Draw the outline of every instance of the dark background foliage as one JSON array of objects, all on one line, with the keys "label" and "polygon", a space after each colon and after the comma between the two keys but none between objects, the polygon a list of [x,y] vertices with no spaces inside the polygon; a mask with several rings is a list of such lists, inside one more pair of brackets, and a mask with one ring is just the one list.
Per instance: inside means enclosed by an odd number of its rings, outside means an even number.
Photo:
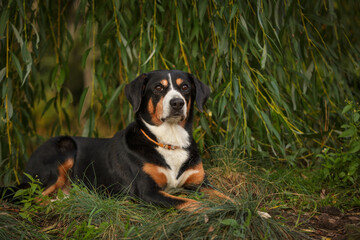
[{"label": "dark background foliage", "polygon": [[281,161],[291,165],[314,164],[317,155],[325,148],[335,150],[343,146],[343,139],[338,138],[342,125],[350,119],[341,111],[348,102],[354,105],[353,111],[358,111],[360,66],[359,43],[360,35],[359,2],[355,0],[304,1],[294,0],[222,1],[218,0],[186,1],[181,0],[169,1],[94,1],[88,0],[66,1],[8,0],[0,3],[0,183],[6,185],[18,180],[30,153],[39,144],[50,136],[65,134],[101,137],[109,137],[132,120],[132,110],[123,93],[124,86],[139,74],[155,69],[178,69],[191,72],[211,87],[212,93],[204,113],[195,115],[194,136],[204,154],[209,147],[221,145],[237,151],[242,158],[255,157],[264,162]]}]

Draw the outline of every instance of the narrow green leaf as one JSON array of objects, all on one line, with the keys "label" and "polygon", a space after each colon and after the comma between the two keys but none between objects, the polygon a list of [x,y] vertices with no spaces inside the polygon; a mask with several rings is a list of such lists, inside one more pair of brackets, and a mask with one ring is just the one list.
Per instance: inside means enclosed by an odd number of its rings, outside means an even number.
[{"label": "narrow green leaf", "polygon": [[105,99],[106,97],[107,99],[108,94],[106,86],[104,79],[100,76],[100,74],[96,76],[96,79],[99,84],[101,91]]},{"label": "narrow green leaf", "polygon": [[33,23],[30,23],[32,27],[32,29],[34,32],[36,36],[35,47],[37,50],[39,48],[38,45],[40,41],[40,39],[37,29]]},{"label": "narrow green leaf", "polygon": [[264,45],[261,58],[261,69],[264,69],[265,67],[266,62],[267,58],[267,45],[265,42]]},{"label": "narrow green leaf", "polygon": [[278,30],[279,29],[281,28],[279,22],[280,15],[281,16],[283,15],[279,14],[279,6],[281,1],[277,1],[274,9],[274,18],[275,24]]},{"label": "narrow green leaf", "polygon": [[4,36],[5,35],[4,33],[6,28],[9,12],[7,8],[3,8],[2,11],[0,19],[0,36]]},{"label": "narrow green leaf", "polygon": [[82,93],[80,99],[79,103],[78,116],[78,122],[80,122],[80,121],[82,114],[84,102],[89,88],[85,88]]},{"label": "narrow green leaf", "polygon": [[31,71],[32,63],[32,59],[31,55],[28,50],[26,44],[23,44],[22,48],[21,49],[23,59],[24,63],[25,61],[26,67],[25,75],[22,81],[22,85],[24,84]]},{"label": "narrow green leaf", "polygon": [[244,18],[240,15],[240,22],[243,27],[243,28],[246,32],[245,33],[249,36],[247,24]]},{"label": "narrow green leaf", "polygon": [[109,101],[106,104],[106,106],[104,114],[106,114],[109,110],[113,103],[120,93],[124,86],[125,85],[120,85],[114,92],[111,97]]},{"label": "narrow green leaf", "polygon": [[261,0],[258,0],[257,3],[257,13],[258,21],[262,29],[264,29],[263,23],[261,18],[262,14],[261,14],[263,10],[261,7],[262,3],[261,5]]},{"label": "narrow green leaf", "polygon": [[14,32],[15,38],[16,38],[18,43],[19,43],[20,47],[22,47],[24,42],[23,41],[23,40],[20,35],[18,31],[12,23],[11,25],[12,27]]},{"label": "narrow green leaf", "polygon": [[260,111],[263,118],[267,126],[270,130],[276,137],[280,142],[281,140],[279,132],[274,128],[274,127],[269,118],[267,114],[262,111]]},{"label": "narrow green leaf", "polygon": [[25,16],[22,2],[21,0],[16,0],[18,7],[18,8],[20,11],[22,17],[24,17]]},{"label": "narrow green leaf", "polygon": [[65,80],[66,74],[65,70],[62,68],[61,68],[59,77],[56,82],[57,90],[59,93]]},{"label": "narrow green leaf", "polygon": [[180,8],[176,8],[176,17],[177,17],[181,32],[183,32],[183,16],[182,12]]},{"label": "narrow green leaf", "polygon": [[7,101],[8,114],[8,118],[11,119],[13,115],[14,111],[13,113],[13,106],[10,100],[10,98],[8,98]]},{"label": "narrow green leaf", "polygon": [[156,49],[156,45],[155,48],[151,53],[147,60],[141,65],[144,66],[148,63],[155,53]]},{"label": "narrow green leaf", "polygon": [[50,78],[50,82],[51,84],[55,84],[56,82],[56,77],[58,73],[58,71],[59,65],[57,64],[52,70]]},{"label": "narrow green leaf", "polygon": [[56,98],[57,97],[54,97],[48,101],[47,102],[45,106],[41,115],[42,118],[44,115],[52,104],[53,104]]},{"label": "narrow green leaf", "polygon": [[13,62],[14,62],[16,70],[17,70],[19,77],[22,83],[23,78],[23,75],[21,66],[19,61],[15,54],[11,51],[10,50],[10,54]]},{"label": "narrow green leaf", "polygon": [[6,74],[6,67],[4,67],[4,68],[0,70],[0,84],[4,78]]},{"label": "narrow green leaf", "polygon": [[293,105],[293,110],[296,111],[297,107],[296,103],[295,88],[294,84],[292,84],[291,87],[291,97]]},{"label": "narrow green leaf", "polygon": [[229,22],[232,20],[236,13],[238,9],[238,5],[234,4],[232,7],[232,10],[229,18]]},{"label": "narrow green leaf", "polygon": [[205,15],[208,3],[208,0],[202,0],[198,2],[199,4],[198,8],[199,10],[199,14],[200,24],[202,24],[204,18],[204,14]]},{"label": "narrow green leaf", "polygon": [[84,69],[86,65],[86,61],[90,51],[91,51],[92,48],[88,48],[84,53],[82,57],[82,66]]}]

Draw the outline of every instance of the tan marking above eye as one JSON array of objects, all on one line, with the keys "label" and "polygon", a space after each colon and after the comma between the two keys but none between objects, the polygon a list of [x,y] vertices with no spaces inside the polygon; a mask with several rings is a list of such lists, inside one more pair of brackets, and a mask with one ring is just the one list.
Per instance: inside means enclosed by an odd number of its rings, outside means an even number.
[{"label": "tan marking above eye", "polygon": [[183,201],[183,203],[181,203],[175,206],[176,209],[182,210],[190,212],[200,212],[201,210],[201,203],[195,200],[181,197],[174,196],[167,193],[163,191],[159,191],[159,193],[168,198]]},{"label": "tan marking above eye", "polygon": [[164,79],[159,82],[165,87],[169,86],[168,85],[168,80]]},{"label": "tan marking above eye", "polygon": [[176,83],[179,87],[183,82],[184,80],[180,78],[179,78],[177,80],[176,78]]}]

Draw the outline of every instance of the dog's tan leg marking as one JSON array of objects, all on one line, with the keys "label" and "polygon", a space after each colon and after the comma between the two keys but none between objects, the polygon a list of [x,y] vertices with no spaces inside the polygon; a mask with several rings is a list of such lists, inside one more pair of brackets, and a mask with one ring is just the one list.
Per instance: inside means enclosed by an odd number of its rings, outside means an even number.
[{"label": "dog's tan leg marking", "polygon": [[149,175],[156,183],[160,188],[164,188],[167,184],[167,178],[165,174],[161,172],[159,172],[158,167],[157,165],[149,163],[145,163],[143,167],[143,171]]},{"label": "dog's tan leg marking", "polygon": [[228,196],[214,189],[210,188],[201,188],[200,191],[203,192],[207,195],[212,199],[217,198],[219,198],[231,201],[231,202],[235,203],[235,201]]},{"label": "dog's tan leg marking", "polygon": [[64,193],[68,194],[69,192],[70,185],[69,180],[67,175],[68,171],[72,168],[74,163],[74,159],[72,158],[68,158],[63,164],[59,165],[58,169],[58,173],[59,173],[57,181],[52,185],[43,191],[41,195],[46,196],[52,193],[58,189],[60,188],[61,189],[65,192]]},{"label": "dog's tan leg marking", "polygon": [[192,170],[196,170],[199,172],[194,173],[188,177],[184,184],[185,186],[188,185],[199,185],[204,181],[205,173],[204,171],[202,162],[197,165],[193,167],[188,169],[187,171]]},{"label": "dog's tan leg marking", "polygon": [[190,212],[197,212],[201,211],[200,206],[201,208],[201,203],[197,201],[196,200],[179,197],[174,196],[163,191],[160,191],[160,195],[161,194],[166,197],[178,200],[184,201],[184,203],[179,204],[174,207],[177,209],[182,210]]},{"label": "dog's tan leg marking", "polygon": [[[205,173],[203,168],[203,164],[201,163],[200,163],[194,167],[189,169],[198,170],[198,172],[193,174],[189,176],[184,185],[191,186],[196,186],[201,184],[202,183],[203,183],[205,177]],[[236,202],[228,196],[212,188],[208,187],[201,187],[200,190],[200,192],[202,192],[209,196],[212,200],[213,199],[219,198],[228,200],[234,203]]]}]

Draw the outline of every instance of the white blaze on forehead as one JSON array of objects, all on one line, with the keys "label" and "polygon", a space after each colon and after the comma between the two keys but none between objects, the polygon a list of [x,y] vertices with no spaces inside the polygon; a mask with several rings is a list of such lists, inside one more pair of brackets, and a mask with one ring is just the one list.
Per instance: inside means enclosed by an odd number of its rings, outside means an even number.
[{"label": "white blaze on forehead", "polygon": [[170,84],[170,90],[173,90],[173,86],[172,82],[171,75],[172,74],[168,73],[169,79],[168,80]]},{"label": "white blaze on forehead", "polygon": [[[164,119],[168,118],[170,116],[171,110],[170,102],[172,99],[179,98],[183,99],[184,102],[186,102],[185,98],[182,95],[179,91],[174,89],[173,83],[172,80],[171,75],[169,72],[168,74],[169,80],[168,78],[169,84],[169,90],[166,94],[163,101],[163,113],[161,117]],[[183,114],[185,117],[186,119],[187,109],[187,105],[185,104],[182,110],[183,110]]]}]

